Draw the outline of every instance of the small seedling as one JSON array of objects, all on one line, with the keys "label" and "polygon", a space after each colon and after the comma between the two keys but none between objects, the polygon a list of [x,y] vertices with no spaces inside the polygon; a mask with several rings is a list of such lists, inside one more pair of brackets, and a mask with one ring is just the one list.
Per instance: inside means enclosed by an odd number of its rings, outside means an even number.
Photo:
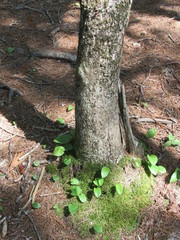
[{"label": "small seedling", "polygon": [[12,53],[16,50],[12,47],[8,47],[7,50],[8,53]]},{"label": "small seedling", "polygon": [[40,163],[39,164],[39,160],[38,162],[37,160],[33,162],[33,166],[38,167]]},{"label": "small seedling", "polygon": [[52,179],[55,183],[56,182],[59,180],[59,176],[57,175],[53,175]]},{"label": "small seedling", "polygon": [[68,112],[74,109],[75,107],[73,105],[69,105],[67,109]]},{"label": "small seedling", "polygon": [[69,151],[73,150],[73,145],[69,143],[68,143],[64,145],[65,151]]},{"label": "small seedling", "polygon": [[4,174],[0,174],[0,177],[4,177],[6,175]]},{"label": "small seedling", "polygon": [[155,138],[153,137],[157,134],[157,130],[155,128],[151,128],[147,131],[146,136],[148,138]]},{"label": "small seedling", "polygon": [[47,147],[45,143],[42,147],[44,148],[42,149],[46,149]]},{"label": "small seedling", "polygon": [[41,204],[38,202],[34,202],[32,205],[32,206],[34,209],[38,209],[41,208]]},{"label": "small seedling", "polygon": [[16,129],[17,127],[17,122],[15,121],[13,121],[13,124]]},{"label": "small seedling", "polygon": [[179,146],[180,144],[180,140],[176,140],[175,137],[176,136],[174,136],[170,133],[168,137],[168,141],[166,141],[164,145],[165,147],[174,146]]},{"label": "small seedling", "polygon": [[71,163],[71,157],[67,155],[65,157],[64,155],[63,161],[66,166],[69,166]]},{"label": "small seedling", "polygon": [[65,120],[62,118],[58,118],[57,122],[58,122],[63,125],[65,124]]},{"label": "small seedling", "polygon": [[58,210],[59,208],[57,204],[56,203],[53,207],[53,209]]},{"label": "small seedling", "polygon": [[78,196],[80,201],[83,203],[85,203],[87,199],[86,200],[86,195],[83,193]]},{"label": "small seedling", "polygon": [[93,182],[96,186],[101,187],[103,184],[104,183],[104,179],[102,178],[96,178]]},{"label": "small seedling", "polygon": [[170,179],[170,183],[173,183],[180,180],[180,169],[178,168],[176,168],[174,173],[172,175]]},{"label": "small seedling", "polygon": [[162,166],[158,166],[156,165],[158,161],[158,159],[156,155],[147,155],[148,161],[148,167],[151,173],[156,176],[159,172],[160,173],[165,174],[166,173],[166,169]]},{"label": "small seedling", "polygon": [[108,167],[104,166],[101,170],[101,177],[103,178],[107,177],[110,172],[110,169]]},{"label": "small seedling", "polygon": [[75,5],[76,8],[79,8],[80,6],[79,2],[76,2]]},{"label": "small seedling", "polygon": [[95,225],[93,228],[96,233],[101,234],[102,233],[102,229],[100,225]]},{"label": "small seedling", "polygon": [[78,205],[76,204],[69,204],[68,208],[69,212],[73,215],[74,214],[78,211]]},{"label": "small seedling", "polygon": [[71,185],[79,185],[79,180],[75,178],[71,179]]},{"label": "small seedling", "polygon": [[98,188],[94,188],[93,190],[96,197],[97,198],[99,198],[100,197],[102,192],[100,187],[96,187]]},{"label": "small seedling", "polygon": [[35,174],[33,174],[32,179],[36,181],[38,178],[39,177]]},{"label": "small seedling", "polygon": [[71,196],[75,197],[76,195],[76,197],[80,195],[82,193],[82,189],[78,186],[73,186],[71,189]]},{"label": "small seedling", "polygon": [[57,148],[56,146],[53,152],[53,156],[54,156],[58,157],[63,155],[65,151],[65,148],[61,146],[57,146]]},{"label": "small seedling", "polygon": [[123,191],[123,185],[121,183],[117,183],[115,186],[116,192],[120,195],[122,195]]}]

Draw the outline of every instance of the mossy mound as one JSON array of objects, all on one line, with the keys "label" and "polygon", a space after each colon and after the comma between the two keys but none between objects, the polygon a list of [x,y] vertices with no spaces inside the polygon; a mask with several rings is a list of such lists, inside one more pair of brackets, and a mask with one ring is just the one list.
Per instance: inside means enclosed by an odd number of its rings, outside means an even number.
[{"label": "mossy mound", "polygon": [[[66,191],[70,193],[71,188],[70,181],[75,176],[80,182],[80,186],[83,192],[87,196],[87,200],[85,203],[81,203],[76,197],[70,197],[69,203],[76,203],[78,206],[78,212],[72,215],[72,221],[75,227],[81,232],[82,236],[87,238],[90,233],[93,226],[100,225],[102,229],[102,234],[97,235],[97,239],[119,239],[122,231],[132,231],[138,224],[139,214],[141,210],[151,204],[151,198],[153,190],[152,185],[152,178],[149,177],[140,165],[140,159],[135,159],[127,157],[124,157],[118,165],[109,165],[110,171],[109,175],[104,180],[103,186],[101,187],[102,193],[100,197],[96,198],[93,192],[93,180],[101,175],[101,170],[104,165],[88,163],[81,164],[76,161],[76,163],[69,166],[62,167],[62,177]],[[124,188],[122,195],[118,195],[115,189],[115,184],[122,183]]]}]

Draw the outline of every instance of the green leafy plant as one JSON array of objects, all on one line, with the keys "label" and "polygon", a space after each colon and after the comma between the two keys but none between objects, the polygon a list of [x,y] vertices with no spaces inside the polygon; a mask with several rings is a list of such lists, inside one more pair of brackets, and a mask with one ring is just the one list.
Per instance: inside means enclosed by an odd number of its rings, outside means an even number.
[{"label": "green leafy plant", "polygon": [[80,195],[82,193],[82,189],[78,186],[73,186],[71,189],[71,196],[74,196],[72,197],[76,196],[76,197]]},{"label": "green leafy plant", "polygon": [[71,180],[71,185],[79,185],[79,183],[80,183],[78,179],[74,178],[72,179]]},{"label": "green leafy plant", "polygon": [[151,173],[156,176],[158,173],[164,174],[166,173],[166,169],[162,166],[158,166],[156,165],[158,161],[158,157],[155,155],[147,155],[148,163],[148,167]]},{"label": "green leafy plant", "polygon": [[33,163],[34,168],[35,167],[38,167],[40,163],[38,162],[40,161],[35,160]]},{"label": "green leafy plant", "polygon": [[67,109],[67,111],[70,111],[74,109],[75,107],[73,105],[69,105]]},{"label": "green leafy plant", "polygon": [[78,206],[75,202],[74,204],[69,204],[68,208],[69,212],[73,215],[78,211]]},{"label": "green leafy plant", "polygon": [[122,195],[123,191],[123,185],[121,183],[117,183],[115,186],[116,192],[120,195]]},{"label": "green leafy plant", "polygon": [[59,180],[59,176],[57,175],[53,175],[52,178],[53,181],[56,182]]},{"label": "green leafy plant", "polygon": [[101,196],[102,192],[100,187],[95,188],[97,187],[95,187],[93,190],[96,197],[97,198],[99,198]]},{"label": "green leafy plant", "polygon": [[32,179],[36,181],[38,178],[37,174],[33,174]]},{"label": "green leafy plant", "polygon": [[3,207],[4,206],[0,205],[0,211],[3,211]]},{"label": "green leafy plant", "polygon": [[12,47],[8,47],[7,50],[8,53],[12,53],[16,50]]},{"label": "green leafy plant", "polygon": [[55,138],[54,141],[56,143],[62,144],[66,144],[70,142],[72,140],[72,136],[70,134],[66,133],[62,134]]},{"label": "green leafy plant", "polygon": [[41,208],[41,204],[38,202],[34,202],[32,205],[32,206],[34,209],[38,209]]},{"label": "green leafy plant", "polygon": [[58,204],[55,204],[53,207],[53,209],[58,210],[59,209]]},{"label": "green leafy plant", "polygon": [[107,177],[110,172],[110,169],[108,167],[104,166],[101,170],[101,177],[103,178]]},{"label": "green leafy plant", "polygon": [[63,161],[66,166],[69,166],[70,165],[72,161],[71,156],[67,155],[63,157]]},{"label": "green leafy plant", "polygon": [[83,193],[82,192],[79,196],[78,195],[79,199],[82,203],[85,203],[87,200],[86,195]]},{"label": "green leafy plant", "polygon": [[170,183],[173,183],[179,180],[180,180],[180,169],[178,168],[176,168],[174,173],[171,175],[170,179]]},{"label": "green leafy plant", "polygon": [[6,175],[4,174],[0,174],[0,177],[4,177]]},{"label": "green leafy plant", "polygon": [[148,138],[152,138],[157,134],[157,130],[154,128],[150,128],[146,133],[146,137]]},{"label": "green leafy plant", "polygon": [[65,148],[61,146],[57,146],[57,148],[56,146],[53,152],[53,156],[57,156],[58,157],[63,155],[65,151]]},{"label": "green leafy plant", "polygon": [[174,146],[179,146],[180,144],[180,140],[176,140],[175,138],[176,137],[172,135],[172,134],[171,132],[168,136],[168,141],[166,141],[164,145],[165,147]]},{"label": "green leafy plant", "polygon": [[62,118],[58,118],[57,122],[58,122],[63,125],[65,124],[65,120]]},{"label": "green leafy plant", "polygon": [[93,228],[95,232],[96,233],[101,234],[102,232],[102,227],[99,225],[95,225]]},{"label": "green leafy plant", "polygon": [[101,187],[103,184],[104,183],[104,179],[102,178],[96,178],[93,182],[96,186]]}]

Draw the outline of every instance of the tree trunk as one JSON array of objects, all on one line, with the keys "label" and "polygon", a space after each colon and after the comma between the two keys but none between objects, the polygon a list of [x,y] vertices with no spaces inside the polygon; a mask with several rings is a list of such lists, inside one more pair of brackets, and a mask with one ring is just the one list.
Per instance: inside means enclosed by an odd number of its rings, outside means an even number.
[{"label": "tree trunk", "polygon": [[100,162],[101,163],[105,162],[118,163],[123,155],[123,148],[127,141],[127,132],[123,122],[123,111],[119,110],[121,104],[123,109],[122,99],[119,95],[121,84],[119,79],[120,73],[120,66],[123,47],[124,32],[128,22],[131,4],[131,0],[81,0],[81,16],[80,25],[79,44],[77,61],[76,82],[76,136],[77,152],[80,158],[84,161]]}]

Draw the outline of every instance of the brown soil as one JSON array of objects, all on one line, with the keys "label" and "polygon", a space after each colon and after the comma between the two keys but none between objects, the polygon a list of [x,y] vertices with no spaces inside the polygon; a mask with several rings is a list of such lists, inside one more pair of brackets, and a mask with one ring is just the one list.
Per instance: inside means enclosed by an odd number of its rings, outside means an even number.
[{"label": "brown soil", "polygon": [[[34,182],[30,179],[34,173],[39,175],[43,165],[52,160],[53,140],[56,136],[74,125],[74,110],[67,113],[67,106],[74,103],[74,67],[72,63],[63,60],[32,58],[29,51],[43,49],[61,51],[76,54],[78,43],[78,27],[80,15],[79,8],[75,6],[75,1],[67,0],[35,1],[15,0],[2,0],[0,4],[0,173],[5,173],[5,177],[0,177],[0,197],[3,201],[3,211],[0,215],[0,219],[6,216],[8,227],[5,232],[5,222],[1,223],[0,230],[6,233],[5,239],[38,239],[33,226],[37,227],[41,239],[81,239],[77,231],[71,226],[69,217],[59,219],[52,208],[55,203],[65,203],[66,197],[61,186],[50,181],[49,175],[45,173],[38,192],[35,199],[42,204],[42,208],[33,211],[28,204],[28,216],[23,213],[17,216],[18,211],[27,201]],[[125,36],[123,60],[122,64],[121,79],[126,88],[127,100],[134,132],[137,137],[146,142],[145,134],[148,129],[152,127],[158,128],[158,134],[146,143],[150,146],[151,152],[159,156],[160,163],[168,169],[165,177],[158,177],[158,185],[153,206],[142,213],[139,222],[139,227],[130,235],[124,234],[123,239],[146,239],[151,240],[180,239],[180,188],[179,183],[168,185],[169,177],[176,167],[180,167],[180,147],[161,148],[170,131],[178,139],[180,139],[180,127],[179,123],[180,113],[180,72],[179,68],[180,61],[179,57],[180,41],[180,6],[178,0],[134,0],[129,26]],[[20,168],[16,168],[10,173],[10,164],[16,155],[24,155],[36,146],[38,142],[42,143],[24,162]],[[137,123],[143,118],[161,119],[168,120],[170,124],[164,124],[157,121],[153,123]],[[67,124],[66,128],[61,128],[55,121],[60,117],[64,118]],[[36,169],[32,165],[33,160],[38,160],[42,163]],[[28,161],[31,163],[24,177],[20,180]],[[58,191],[58,195],[40,196],[46,193],[51,194]],[[15,49],[13,53],[6,51],[10,46]],[[14,93],[10,99],[10,89]],[[34,224],[30,221],[29,217],[33,218]],[[147,106],[143,106],[143,102],[147,102]],[[55,28],[58,32],[52,32]],[[42,147],[46,144],[47,148]]]}]

